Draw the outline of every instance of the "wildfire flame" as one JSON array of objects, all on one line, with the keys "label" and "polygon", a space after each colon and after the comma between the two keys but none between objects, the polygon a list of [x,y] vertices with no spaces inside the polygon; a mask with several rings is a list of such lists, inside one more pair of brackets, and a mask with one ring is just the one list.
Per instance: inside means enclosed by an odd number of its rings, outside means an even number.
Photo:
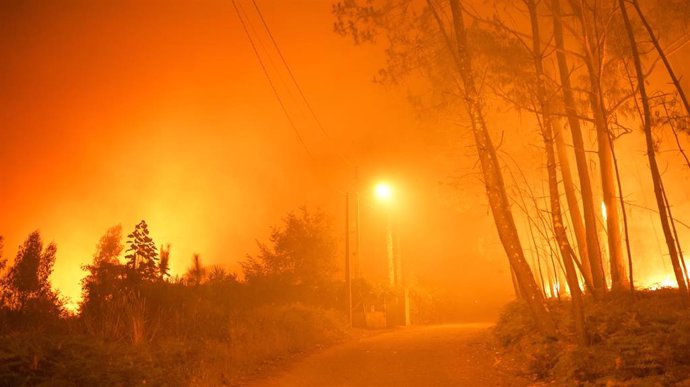
[{"label": "wildfire flame", "polygon": [[646,281],[646,285],[643,285],[643,287],[652,290],[656,290],[664,288],[677,288],[678,286],[674,276],[670,274],[663,276],[663,278],[658,278]]},{"label": "wildfire flame", "polygon": [[[656,290],[664,288],[678,288],[678,285],[674,273],[661,273],[656,275],[652,275],[642,282],[642,287],[651,290]],[[688,273],[688,262],[689,258],[687,255],[683,255],[685,263],[685,272]]]}]

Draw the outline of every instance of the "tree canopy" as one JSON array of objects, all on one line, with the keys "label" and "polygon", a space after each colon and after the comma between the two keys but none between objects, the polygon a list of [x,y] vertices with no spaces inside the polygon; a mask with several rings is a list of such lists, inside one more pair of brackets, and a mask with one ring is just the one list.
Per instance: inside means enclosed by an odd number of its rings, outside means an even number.
[{"label": "tree canopy", "polygon": [[44,249],[39,231],[34,231],[27,238],[24,243],[20,246],[13,264],[2,280],[3,299],[7,307],[21,313],[49,313],[57,315],[62,312],[62,303],[57,294],[52,290],[49,279],[52,272],[56,257],[57,247],[55,243],[51,243]]},{"label": "tree canopy", "polygon": [[159,267],[158,262],[158,252],[155,244],[149,233],[148,226],[143,219],[139,224],[136,225],[134,230],[131,234],[127,235],[127,254],[125,255],[127,272],[128,279],[134,282],[145,281],[153,281],[159,278],[158,271]]},{"label": "tree canopy", "polygon": [[336,270],[336,240],[331,230],[329,222],[325,214],[321,211],[311,212],[304,207],[296,212],[291,212],[284,218],[281,226],[277,226],[272,229],[268,244],[258,242],[259,254],[249,257],[241,264],[246,280],[251,281],[269,278],[283,281],[288,284],[313,286],[330,279]]}]

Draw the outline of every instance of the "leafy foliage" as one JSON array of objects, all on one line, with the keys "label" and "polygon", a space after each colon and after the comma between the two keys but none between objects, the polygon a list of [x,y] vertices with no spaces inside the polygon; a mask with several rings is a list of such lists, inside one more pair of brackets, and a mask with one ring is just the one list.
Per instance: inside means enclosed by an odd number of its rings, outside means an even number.
[{"label": "leafy foliage", "polygon": [[39,231],[34,231],[28,237],[24,243],[19,249],[13,265],[2,279],[2,285],[4,305],[12,311],[18,323],[23,324],[39,323],[46,318],[57,319],[64,311],[62,302],[57,293],[52,290],[49,280],[49,276],[52,272],[56,257],[57,248],[54,243],[49,244],[44,250]]},{"label": "leafy foliage", "polygon": [[143,219],[140,223],[135,226],[135,230],[127,236],[127,242],[128,247],[125,254],[127,273],[127,279],[133,283],[138,283],[142,281],[153,281],[159,278],[158,271],[158,254],[157,249],[152,239],[149,234],[148,226]]},{"label": "leafy foliage", "polygon": [[38,231],[34,231],[29,236],[24,243],[19,249],[13,265],[4,280],[5,289],[9,294],[10,302],[10,306],[17,309],[23,309],[30,300],[45,297],[49,297],[52,292],[48,279],[53,269],[57,248],[53,242],[44,250],[40,235]]},{"label": "leafy foliage", "polygon": [[384,0],[367,1],[348,0],[335,3],[332,11],[336,18],[334,29],[337,34],[351,37],[356,44],[367,43],[385,44],[386,61],[385,66],[378,71],[374,81],[387,86],[406,85],[414,85],[414,88],[408,88],[410,99],[422,115],[427,110],[432,110],[436,113],[449,110],[456,114],[458,104],[461,100],[456,76],[454,59],[449,53],[447,43],[435,20],[431,11],[425,2]]},{"label": "leafy foliage", "polygon": [[140,385],[171,386],[188,386],[245,385],[248,378],[267,362],[295,351],[306,350],[320,344],[326,344],[340,339],[344,334],[343,322],[330,312],[297,305],[287,305],[276,307],[267,307],[226,318],[222,322],[225,337],[201,340],[180,336],[167,336],[147,345],[132,345],[126,341],[86,334],[44,334],[22,333],[0,336],[0,386],[26,385],[87,386],[129,386]]},{"label": "leafy foliage", "polygon": [[571,314],[566,303],[553,303],[550,308],[566,333],[560,341],[547,340],[537,332],[524,305],[520,303],[513,303],[506,308],[495,329],[496,337],[504,350],[503,356],[514,356],[521,360],[524,369],[539,379],[554,381],[556,384],[569,383],[580,385],[674,385],[686,380],[690,370],[688,359],[690,338],[690,317],[686,311],[678,308],[678,293],[676,289],[663,289],[655,291],[641,291],[633,305],[628,297],[612,297],[602,302],[592,303],[586,314],[592,345],[578,348],[573,341]]},{"label": "leafy foliage", "polygon": [[99,241],[93,261],[95,265],[102,263],[117,263],[124,247],[122,243],[122,229],[121,225],[117,225],[108,229]]},{"label": "leafy foliage", "polygon": [[80,307],[82,313],[89,314],[99,314],[108,308],[108,303],[118,295],[122,289],[122,282],[125,277],[125,272],[124,268],[119,261],[119,257],[123,249],[122,238],[122,229],[120,225],[109,228],[101,238],[97,246],[93,259],[93,263],[82,267],[88,274],[82,281],[82,301]]},{"label": "leafy foliage", "polygon": [[690,38],[690,3],[684,0],[652,0],[640,5],[644,7],[643,11],[649,15],[650,22],[658,29],[659,37],[668,45],[672,43],[673,47],[687,43]]},{"label": "leafy foliage", "polygon": [[317,288],[322,284],[329,281],[336,270],[336,240],[331,232],[329,222],[323,212],[310,213],[306,208],[302,208],[298,213],[291,212],[284,218],[282,227],[276,227],[272,230],[268,245],[259,242],[259,253],[255,256],[248,256],[246,260],[241,263],[246,279],[250,282],[264,280],[270,280],[289,285],[304,285],[310,288]]}]

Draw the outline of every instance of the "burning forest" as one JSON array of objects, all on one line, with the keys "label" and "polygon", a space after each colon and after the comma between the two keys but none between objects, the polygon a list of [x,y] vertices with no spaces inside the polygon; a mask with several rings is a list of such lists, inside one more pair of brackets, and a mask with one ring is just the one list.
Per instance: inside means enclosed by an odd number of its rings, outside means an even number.
[{"label": "burning forest", "polygon": [[3,3],[0,9],[0,98],[0,385],[410,385],[685,385],[690,383],[690,194],[686,182],[690,174],[690,83],[690,4],[685,0],[363,0],[305,1],[221,0],[172,2],[52,0]]}]

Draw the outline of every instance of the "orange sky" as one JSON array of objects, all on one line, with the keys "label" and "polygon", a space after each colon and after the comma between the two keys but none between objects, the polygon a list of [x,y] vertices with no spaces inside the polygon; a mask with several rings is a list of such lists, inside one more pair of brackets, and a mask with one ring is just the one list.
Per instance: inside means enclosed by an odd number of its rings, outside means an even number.
[{"label": "orange sky", "polygon": [[[99,237],[112,225],[121,224],[128,233],[141,218],[148,222],[156,243],[172,243],[172,272],[181,274],[197,252],[207,264],[222,264],[234,270],[246,253],[255,253],[255,239],[265,240],[270,228],[288,211],[300,206],[321,207],[335,216],[334,230],[342,231],[344,193],[353,186],[354,164],[358,165],[362,190],[362,275],[376,281],[384,277],[384,213],[371,197],[370,188],[378,179],[388,179],[398,187],[402,255],[424,285],[454,286],[466,303],[499,303],[510,299],[512,291],[505,258],[498,243],[481,185],[472,175],[475,157],[455,123],[417,120],[403,89],[388,90],[370,82],[384,60],[381,47],[357,46],[333,33],[330,0],[259,1],[275,36],[309,100],[330,135],[326,137],[311,120],[295,94],[276,81],[312,156],[301,147],[274,97],[229,1],[39,0],[4,2],[0,7],[0,195],[0,233],[6,237],[5,255],[13,258],[18,244],[34,229],[41,229],[44,240],[58,243],[58,257],[52,282],[66,295],[76,299],[80,294],[81,265],[89,262]],[[532,126],[519,123],[505,138],[533,141],[510,152],[539,177],[542,156],[534,150],[539,141]],[[628,165],[643,165],[638,157]],[[459,187],[449,186],[461,176]],[[249,13],[249,2],[241,2]]]},{"label": "orange sky", "polygon": [[[157,243],[172,243],[172,268],[175,273],[183,272],[195,251],[208,263],[221,263],[236,270],[236,262],[255,250],[255,239],[266,239],[270,228],[287,212],[301,205],[320,206],[335,215],[335,229],[341,232],[344,192],[353,181],[354,165],[341,162],[341,153],[358,165],[363,189],[362,212],[363,270],[370,266],[373,278],[383,273],[383,213],[370,198],[368,186],[381,177],[405,188],[406,206],[416,206],[407,228],[401,226],[403,255],[419,258],[422,278],[449,277],[440,262],[459,259],[466,252],[437,247],[455,238],[447,230],[462,221],[447,212],[458,204],[443,183],[456,167],[431,168],[440,164],[439,156],[451,152],[441,139],[432,139],[435,127],[423,127],[415,119],[404,93],[387,90],[370,82],[384,59],[379,47],[355,47],[349,40],[333,34],[329,1],[259,1],[287,60],[331,138],[324,136],[292,95],[283,95],[313,156],[309,157],[296,139],[268,85],[229,1],[98,1],[16,1],[3,4],[0,16],[0,63],[0,179],[0,233],[6,236],[5,256],[14,257],[16,247],[31,230],[40,229],[45,240],[58,242],[58,255],[53,284],[73,299],[79,295],[80,266],[90,261],[97,240],[109,226],[121,223],[126,233],[141,219],[147,220]],[[502,257],[492,257],[498,263],[490,271],[506,270]],[[510,285],[498,288],[504,299],[510,296]]]}]

